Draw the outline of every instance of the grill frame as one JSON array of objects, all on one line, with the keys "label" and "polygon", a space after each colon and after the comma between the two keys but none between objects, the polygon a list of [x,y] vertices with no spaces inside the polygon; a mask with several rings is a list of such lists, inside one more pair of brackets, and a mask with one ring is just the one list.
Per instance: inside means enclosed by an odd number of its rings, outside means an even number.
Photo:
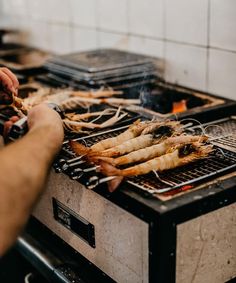
[{"label": "grill frame", "polygon": [[[99,188],[94,191],[108,201],[112,202],[121,208],[129,212],[133,215],[149,224],[149,282],[175,282],[175,277],[176,239],[177,235],[176,226],[187,221],[236,202],[235,186],[236,182],[236,177],[231,174],[222,180],[204,184],[204,189],[191,191],[187,194],[179,195],[177,199],[171,199],[165,202],[158,199],[143,197],[137,190],[133,190],[133,186],[127,182],[123,184],[119,190],[112,194]],[[41,223],[37,222],[34,226],[31,226],[31,231],[35,238],[45,236],[44,241],[49,243],[50,248],[54,247],[56,242],[55,254],[61,253],[67,260],[72,258],[83,267],[86,265],[90,268],[88,272],[96,274],[94,278],[99,281],[98,276],[92,268],[94,265],[87,261],[76,251],[71,248],[51,231],[47,231],[44,225],[41,230]],[[225,113],[235,113],[235,103],[229,103],[201,113],[187,113],[182,116],[184,117],[191,115],[203,122],[212,119],[225,117]],[[101,276],[101,282],[107,281],[102,271],[97,271]]]},{"label": "grill frame", "polygon": [[[149,282],[175,282],[176,262],[177,232],[177,226],[181,224],[218,209],[232,204],[236,202],[236,173],[231,173],[213,181],[205,183],[201,185],[202,189],[197,189],[191,190],[186,194],[180,194],[175,198],[171,198],[164,201],[160,199],[146,196],[145,197],[130,184],[126,182],[122,184],[119,190],[111,194],[104,190],[104,186],[96,188],[94,192],[140,219],[148,223],[149,227]],[[213,112],[212,115],[208,115],[208,119],[214,120],[216,117]],[[224,110],[217,116],[220,120],[225,112]],[[229,108],[228,114],[233,114],[233,108]],[[67,249],[67,244],[63,243],[64,248]]]}]

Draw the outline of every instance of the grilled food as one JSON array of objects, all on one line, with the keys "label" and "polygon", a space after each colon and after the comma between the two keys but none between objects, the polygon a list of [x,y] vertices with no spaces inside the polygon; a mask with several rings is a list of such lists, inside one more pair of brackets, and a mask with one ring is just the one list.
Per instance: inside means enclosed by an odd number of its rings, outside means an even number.
[{"label": "grilled food", "polygon": [[[71,147],[77,155],[82,155],[89,163],[99,165],[99,171],[108,176],[118,176],[108,184],[112,192],[119,184],[123,178],[133,176],[146,174],[152,171],[160,172],[166,170],[175,168],[195,161],[207,157],[212,151],[212,146],[206,143],[208,139],[206,136],[196,136],[184,134],[180,123],[172,121],[163,122],[157,121],[149,121],[143,122],[137,121],[125,131],[116,137],[103,140],[91,147],[87,147],[74,141],[70,142]],[[119,168],[125,164],[126,168]]]},{"label": "grilled food", "polygon": [[100,157],[98,159],[105,161],[113,165],[114,166],[119,166],[129,164],[146,161],[151,159],[157,157],[161,156],[167,153],[170,148],[179,144],[185,145],[186,144],[194,142],[203,142],[207,141],[207,137],[203,136],[191,136],[183,135],[181,136],[173,137],[169,138],[162,142],[148,147],[139,149],[140,150],[133,151],[128,154],[116,158],[112,158]]},{"label": "grilled food", "polygon": [[119,169],[105,162],[101,162],[101,167],[100,171],[108,176],[121,176],[125,177],[130,176],[134,176],[146,174],[152,171],[156,171],[160,172],[166,170],[176,168],[200,159],[207,157],[212,150],[212,146],[208,145],[204,145],[201,143],[189,143],[191,144],[181,145],[169,149],[170,153],[167,153],[163,155],[149,160],[143,163],[123,169]]},{"label": "grilled food", "polygon": [[180,123],[173,121],[166,122],[154,121],[148,121],[142,122],[138,120],[125,131],[119,135],[115,137],[106,139],[99,142],[92,146],[92,150],[97,151],[101,151],[120,145],[125,142],[132,139],[136,138],[137,136],[144,135],[152,133],[156,136],[162,137],[166,136],[170,136],[176,133],[180,133],[182,132],[181,128]]}]

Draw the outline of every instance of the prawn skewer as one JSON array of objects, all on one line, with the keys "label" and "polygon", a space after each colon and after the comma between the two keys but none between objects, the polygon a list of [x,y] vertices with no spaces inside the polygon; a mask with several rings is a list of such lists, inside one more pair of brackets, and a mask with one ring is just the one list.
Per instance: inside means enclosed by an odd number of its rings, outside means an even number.
[{"label": "prawn skewer", "polygon": [[160,124],[156,123],[152,123],[143,130],[141,134],[143,135],[151,133],[153,133],[157,136],[170,136],[180,134],[183,132],[180,122],[176,121],[165,121],[165,122]]},{"label": "prawn skewer", "polygon": [[115,91],[111,89],[99,89],[101,90],[93,91],[76,91],[72,92],[71,96],[73,96],[78,97],[76,96],[82,97],[93,98],[110,97],[114,95],[122,95],[123,93],[123,91]]},{"label": "prawn skewer", "polygon": [[142,135],[124,142],[121,144],[106,150],[99,152],[98,153],[99,156],[108,157],[114,156],[118,156],[143,148],[150,146],[153,142],[153,135],[149,134],[147,135]]},{"label": "prawn skewer", "polygon": [[99,142],[95,144],[91,147],[92,150],[97,151],[102,151],[109,148],[116,146],[130,139],[137,137],[142,131],[146,126],[144,123],[140,122],[140,120],[137,120],[134,124],[130,126],[127,130],[118,135],[118,136],[106,139]]},{"label": "prawn skewer", "polygon": [[[120,95],[124,92],[120,91],[114,91],[111,89],[101,89],[97,91],[73,91],[69,89],[63,90],[63,91],[55,89],[45,88],[41,88],[35,93],[27,98],[25,98],[23,102],[24,106],[28,109],[37,104],[44,102],[51,102],[60,105],[65,106],[64,110],[66,110],[68,105],[68,109],[72,109],[77,106],[87,103],[91,104],[93,101],[97,104],[102,104],[97,102],[101,101],[100,100],[108,98],[110,99],[113,95]],[[64,104],[65,100],[66,101],[65,105]]]},{"label": "prawn skewer", "polygon": [[122,119],[127,115],[127,113],[121,114],[120,113],[120,108],[119,108],[114,116],[109,119],[106,121],[100,124],[98,124],[91,122],[83,122],[71,121],[67,119],[64,119],[63,121],[66,129],[73,130],[71,131],[77,132],[82,128],[92,129],[97,128],[95,129],[99,129],[111,126]]},{"label": "prawn skewer", "polygon": [[[155,121],[141,122],[138,120],[126,130],[126,131],[115,137],[106,139],[99,142],[92,146],[92,149],[96,151],[103,151],[103,150],[111,148],[121,144],[126,141],[134,138],[142,134],[152,134],[151,129],[155,130],[154,134],[157,134],[158,136],[163,134],[164,136],[164,130],[165,122]],[[169,129],[167,134],[169,135],[169,131],[173,136],[175,132],[175,128],[180,126],[176,126],[176,122],[172,122],[173,124],[172,126],[171,121],[168,126],[165,127],[165,130]],[[149,130],[145,132],[143,131],[147,128],[149,128]],[[150,128],[150,126],[157,126],[154,128]],[[160,130],[162,131],[158,132],[158,128],[162,129]]]},{"label": "prawn skewer", "polygon": [[92,112],[85,113],[81,114],[69,113],[65,115],[69,120],[74,121],[78,121],[85,120],[92,117],[101,117],[105,115],[110,115],[117,111],[117,109],[109,108],[111,109],[105,109],[104,111]]},{"label": "prawn skewer", "polygon": [[149,160],[153,158],[158,157],[167,153],[167,152],[170,148],[179,144],[183,144],[182,145],[194,142],[203,142],[207,141],[208,138],[204,136],[179,136],[175,137],[172,137],[167,139],[163,142],[159,144],[157,144],[131,152],[130,153],[123,156],[116,158],[103,157],[103,156],[96,158],[105,161],[115,166],[123,165],[137,162],[141,162]]},{"label": "prawn skewer", "polygon": [[79,97],[71,97],[61,102],[59,106],[63,109],[66,110],[71,110],[75,108],[76,108],[82,104],[92,105],[93,104],[97,105],[105,103],[105,104],[116,105],[122,105],[139,104],[141,100],[137,99],[133,99],[115,98],[99,98]]},{"label": "prawn skewer", "polygon": [[175,168],[189,163],[202,158],[207,157],[212,150],[212,146],[207,146],[197,143],[193,143],[180,147],[176,149],[172,152],[150,160],[146,162],[121,170],[116,168],[109,164],[101,161],[101,172],[108,176],[121,176],[125,177],[130,176],[134,176],[146,174],[152,171],[158,171],[160,172],[166,170]]}]

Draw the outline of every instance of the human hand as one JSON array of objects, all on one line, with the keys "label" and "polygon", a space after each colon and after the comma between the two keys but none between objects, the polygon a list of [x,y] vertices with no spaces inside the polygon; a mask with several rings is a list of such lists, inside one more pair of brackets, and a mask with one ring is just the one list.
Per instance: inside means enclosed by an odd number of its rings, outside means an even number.
[{"label": "human hand", "polygon": [[63,124],[59,114],[54,110],[50,109],[47,105],[48,104],[39,104],[28,111],[28,123],[29,131],[32,131],[40,128],[44,130],[45,130],[45,134],[50,135],[53,143],[57,144],[61,144],[63,142],[64,136]]},{"label": "human hand", "polygon": [[19,120],[19,117],[17,116],[12,116],[9,120],[5,122],[4,127],[3,133],[3,137],[6,138],[8,134],[9,133],[11,128],[13,124]]},{"label": "human hand", "polygon": [[13,101],[13,96],[17,96],[19,84],[17,77],[8,69],[4,67],[3,67],[1,68],[0,69],[0,90],[1,88],[0,95],[0,104],[7,105],[11,104]]}]

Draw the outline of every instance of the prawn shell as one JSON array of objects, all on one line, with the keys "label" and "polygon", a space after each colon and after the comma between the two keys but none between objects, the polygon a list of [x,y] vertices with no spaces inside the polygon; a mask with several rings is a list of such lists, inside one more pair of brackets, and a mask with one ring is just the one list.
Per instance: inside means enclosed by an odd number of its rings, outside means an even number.
[{"label": "prawn shell", "polygon": [[101,160],[105,161],[115,166],[123,165],[131,163],[140,162],[142,162],[165,154],[172,151],[174,146],[180,146],[188,143],[195,142],[206,142],[208,138],[209,137],[203,136],[193,136],[189,135],[189,136],[185,135],[187,136],[182,136],[172,137],[167,139],[163,142],[134,151],[131,152],[125,155],[115,158],[104,157],[100,157],[100,161]]},{"label": "prawn shell", "polygon": [[86,155],[87,155],[92,152],[91,148],[89,148],[75,141],[71,140],[70,139],[69,144],[71,148],[77,156]]},{"label": "prawn shell", "polygon": [[110,157],[119,156],[123,154],[138,150],[138,149],[150,146],[152,144],[153,140],[153,139],[152,135],[143,135],[126,141],[120,145],[113,147],[104,151],[100,152],[99,156]]},{"label": "prawn shell", "polygon": [[212,151],[212,146],[208,146],[198,145],[199,147],[196,152],[192,153],[187,156],[183,157],[179,157],[179,149],[176,149],[172,152],[153,159],[149,160],[148,161],[122,170],[118,169],[111,165],[109,167],[104,165],[104,161],[101,169],[103,173],[109,176],[121,176],[125,177],[130,176],[134,176],[146,174],[154,170],[160,172],[166,170],[172,169],[180,166],[185,165],[194,161],[200,159],[207,157]]},{"label": "prawn shell", "polygon": [[139,120],[137,120],[125,131],[118,135],[118,136],[106,139],[99,142],[92,146],[92,150],[93,149],[97,151],[102,151],[111,148],[120,144],[128,140],[136,137],[139,136],[144,129],[150,122],[142,122]]}]

